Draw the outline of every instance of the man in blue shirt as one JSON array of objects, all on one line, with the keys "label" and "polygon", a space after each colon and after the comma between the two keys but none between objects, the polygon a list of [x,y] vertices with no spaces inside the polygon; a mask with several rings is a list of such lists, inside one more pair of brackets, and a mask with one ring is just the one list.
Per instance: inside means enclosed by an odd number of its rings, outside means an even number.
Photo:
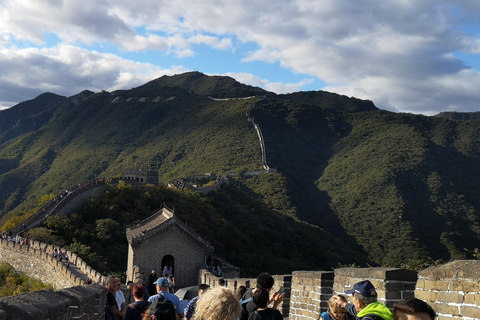
[{"label": "man in blue shirt", "polygon": [[191,320],[194,314],[197,302],[204,293],[209,289],[209,285],[205,284],[201,284],[199,287],[199,289],[198,296],[195,297],[188,303],[185,316],[186,320]]},{"label": "man in blue shirt", "polygon": [[158,294],[152,296],[148,299],[149,303],[153,303],[154,301],[158,299],[162,296],[173,303],[175,307],[177,313],[180,319],[184,317],[184,312],[181,307],[180,300],[177,296],[168,292],[169,284],[168,280],[163,277],[156,279],[155,283]]}]

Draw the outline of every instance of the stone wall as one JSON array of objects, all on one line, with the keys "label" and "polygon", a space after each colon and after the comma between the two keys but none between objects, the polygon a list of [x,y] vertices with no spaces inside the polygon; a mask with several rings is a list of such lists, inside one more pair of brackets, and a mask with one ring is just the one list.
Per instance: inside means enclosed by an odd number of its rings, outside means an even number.
[{"label": "stone wall", "polygon": [[54,292],[42,290],[27,294],[23,294],[0,299],[0,320],[35,319],[40,320],[47,319],[68,320],[66,319],[93,320],[101,320],[105,319],[106,292],[106,288],[96,284],[86,286],[78,286]]},{"label": "stone wall", "polygon": [[5,240],[0,240],[0,260],[9,263],[17,270],[44,283],[51,285],[57,290],[79,285],[85,285],[90,278],[95,283],[101,278],[101,274],[86,264],[78,255],[67,250],[61,250],[69,256],[70,265],[68,268],[66,262],[61,262],[53,256],[54,247],[37,241],[33,241],[28,245],[23,245]]},{"label": "stone wall", "polygon": [[289,312],[291,320],[308,319],[315,320],[319,319],[321,312],[325,311],[327,307],[327,302],[333,293],[334,277],[334,272],[320,271],[295,271],[293,274],[291,286],[290,308]]},{"label": "stone wall", "polygon": [[438,320],[451,319],[480,319],[480,260],[457,260],[444,265],[431,267],[420,272],[416,286],[415,295],[416,297],[425,301],[431,305],[438,314]]},{"label": "stone wall", "polygon": [[[390,308],[401,299],[415,296],[429,303],[439,315],[438,320],[455,319],[480,320],[480,260],[462,260],[423,270],[418,275],[413,271],[391,268],[343,268],[332,271],[296,271],[289,275],[274,275],[275,281],[273,292],[284,286],[286,298],[280,309],[284,317],[288,317],[293,320],[318,320],[321,312],[327,310],[327,301],[333,293],[342,293],[352,288],[354,283],[367,279],[376,286],[380,301]],[[97,284],[87,286],[79,286],[54,292],[43,291],[0,299],[0,319],[27,319],[33,316],[39,320],[48,319],[103,319],[106,288]],[[225,278],[227,288],[236,291],[239,286],[243,285],[249,288],[256,286],[256,278]],[[200,270],[196,284],[205,283],[213,287],[218,286],[218,278],[206,270]]]}]

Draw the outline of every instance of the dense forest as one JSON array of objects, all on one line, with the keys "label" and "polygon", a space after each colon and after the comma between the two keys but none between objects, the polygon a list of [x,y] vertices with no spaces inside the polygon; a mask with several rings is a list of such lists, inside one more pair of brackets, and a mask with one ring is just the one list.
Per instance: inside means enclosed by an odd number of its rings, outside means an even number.
[{"label": "dense forest", "polygon": [[[447,113],[432,117],[388,112],[377,109],[371,102],[320,91],[278,95],[238,83],[229,77],[210,77],[197,72],[192,72],[170,77],[163,77],[131,90],[95,93],[86,91],[72,97],[63,97],[49,93],[0,112],[0,223],[4,229],[28,217],[45,200],[69,186],[94,178],[120,175],[126,167],[157,168],[161,183],[192,174],[242,172],[263,169],[259,139],[251,122],[247,121],[247,110],[261,129],[265,142],[268,165],[278,171],[250,178],[242,177],[219,193],[204,197],[194,193],[180,193],[161,187],[147,190],[113,189],[70,216],[51,217],[42,229],[29,232],[69,247],[102,270],[121,270],[123,262],[102,249],[113,239],[126,244],[124,229],[134,221],[151,214],[168,198],[167,206],[176,207],[176,213],[215,247],[215,252],[251,275],[250,263],[258,259],[273,272],[288,272],[295,269],[331,268],[341,264],[377,265],[408,268],[417,270],[438,262],[471,257],[480,244],[480,188],[477,182],[480,177],[480,122],[473,116]],[[267,234],[273,250],[249,250],[256,243],[250,239]],[[119,256],[126,248],[120,246],[111,251]],[[104,232],[113,228],[119,232]]]}]

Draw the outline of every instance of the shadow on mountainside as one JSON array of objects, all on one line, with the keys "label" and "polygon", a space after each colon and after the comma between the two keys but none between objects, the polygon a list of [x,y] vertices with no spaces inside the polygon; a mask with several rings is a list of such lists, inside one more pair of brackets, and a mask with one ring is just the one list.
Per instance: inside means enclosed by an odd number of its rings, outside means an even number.
[{"label": "shadow on mountainside", "polygon": [[397,184],[399,192],[405,200],[406,207],[404,219],[412,222],[413,236],[419,239],[422,246],[426,248],[429,255],[435,260],[466,259],[464,247],[472,251],[480,242],[480,220],[474,208],[480,207],[480,199],[476,184],[480,179],[480,159],[466,156],[451,148],[430,143],[427,158],[424,164],[418,170],[405,172],[397,177]]},{"label": "shadow on mountainside", "polygon": [[327,193],[323,192],[317,188],[316,182],[322,175],[332,154],[332,146],[351,131],[351,126],[346,120],[342,113],[317,106],[303,103],[269,99],[259,102],[251,112],[262,131],[265,141],[268,164],[286,177],[289,193],[293,206],[297,208],[297,216],[304,221],[319,226],[338,238],[342,239],[352,247],[359,251],[359,255],[367,255],[353,237],[348,236],[335,213],[330,208],[331,200]]}]

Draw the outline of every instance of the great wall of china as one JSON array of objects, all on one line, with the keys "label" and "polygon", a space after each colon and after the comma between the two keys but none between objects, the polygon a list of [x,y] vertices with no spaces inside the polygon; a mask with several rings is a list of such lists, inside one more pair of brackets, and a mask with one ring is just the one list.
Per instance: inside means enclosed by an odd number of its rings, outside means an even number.
[{"label": "great wall of china", "polygon": [[[430,267],[417,273],[413,271],[393,268],[342,268],[331,271],[294,271],[290,274],[282,275],[275,275],[275,290],[281,286],[285,288],[286,299],[281,307],[282,314],[292,320],[318,320],[321,312],[325,311],[329,297],[334,293],[342,293],[351,288],[353,284],[364,279],[372,280],[378,291],[379,300],[390,308],[401,299],[414,296],[430,303],[438,314],[438,320],[456,319],[480,320],[480,260],[456,260],[443,265]],[[45,290],[0,299],[0,320],[26,319],[34,317],[38,320],[55,319],[105,319],[104,309],[106,289],[97,283],[103,276],[89,266],[74,253],[64,250],[69,256],[70,267],[53,257],[53,246],[33,241],[27,245],[1,240],[0,245],[0,260],[12,264],[17,270],[53,286],[56,291],[52,292]],[[94,196],[103,190],[105,180],[96,180],[67,189],[69,193],[59,201],[52,200],[47,203],[25,222],[27,229],[37,225],[50,215],[62,212],[71,212],[80,206],[90,196]],[[241,285],[248,287],[255,287],[255,278],[225,278],[227,287],[234,290]],[[218,278],[206,270],[200,270],[198,274],[198,284],[206,283],[215,288]],[[266,163],[266,151],[260,128],[256,125],[248,112],[246,117],[255,125],[262,149],[262,161],[266,171],[271,170]],[[25,227],[21,224],[9,230],[13,234],[22,233]],[[118,182],[118,179],[111,179],[111,183]]]}]

